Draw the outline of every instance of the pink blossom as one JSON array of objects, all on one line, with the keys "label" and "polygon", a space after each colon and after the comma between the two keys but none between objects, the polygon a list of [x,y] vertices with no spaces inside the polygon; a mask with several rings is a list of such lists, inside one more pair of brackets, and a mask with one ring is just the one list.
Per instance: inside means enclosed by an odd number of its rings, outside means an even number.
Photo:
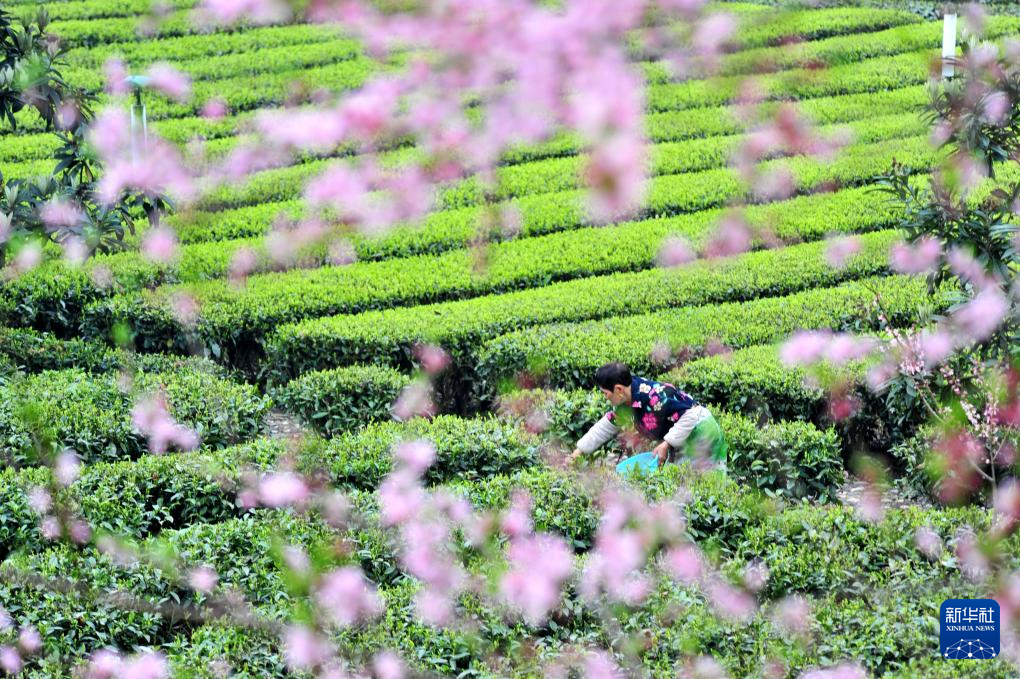
[{"label": "pink blossom", "polygon": [[283,549],[283,559],[286,566],[293,573],[303,576],[307,575],[310,571],[311,565],[311,561],[306,551],[299,546],[289,545]]},{"label": "pink blossom", "polygon": [[737,22],[733,15],[725,13],[713,13],[701,20],[693,33],[692,42],[696,54],[711,65],[716,57],[720,54],[724,46],[734,34],[737,28]]},{"label": "pink blossom", "polygon": [[512,540],[508,550],[509,569],[503,576],[500,583],[500,591],[504,601],[523,612],[524,618],[531,624],[539,625],[559,602],[562,584],[573,571],[573,552],[563,539],[553,535],[536,535],[516,538]]},{"label": "pink blossom", "polygon": [[659,251],[657,258],[659,266],[666,268],[672,268],[688,264],[696,259],[696,255],[687,240],[683,238],[675,236],[668,237]]},{"label": "pink blossom", "polygon": [[431,587],[425,587],[415,595],[415,608],[420,618],[427,623],[436,626],[442,626],[448,624],[454,615],[454,603],[448,593]]},{"label": "pink blossom", "polygon": [[100,155],[107,158],[115,157],[126,149],[130,143],[130,124],[128,116],[121,108],[107,108],[97,115],[90,125],[88,133],[88,139]]},{"label": "pink blossom", "polygon": [[863,490],[857,510],[858,516],[863,520],[870,523],[876,523],[881,521],[884,516],[884,508],[882,504],[882,494],[878,487],[872,483],[868,483]]},{"label": "pink blossom", "polygon": [[68,531],[72,541],[78,544],[85,544],[91,539],[92,533],[91,528],[87,522],[83,520],[76,520],[70,523]]},{"label": "pink blossom", "polygon": [[149,652],[134,655],[127,659],[123,660],[117,674],[117,679],[164,679],[169,677],[168,666],[165,658],[160,652]]},{"label": "pink blossom", "polygon": [[984,119],[988,122],[995,125],[1003,125],[1010,108],[1010,101],[1008,96],[1004,92],[996,90],[987,95],[982,103],[981,112]]},{"label": "pink blossom", "polygon": [[21,655],[18,650],[11,646],[0,646],[0,666],[6,673],[12,675],[17,674],[22,670],[23,662]]},{"label": "pink blossom", "polygon": [[12,618],[8,612],[2,607],[0,607],[0,631],[8,631],[12,628],[13,624]]},{"label": "pink blossom", "polygon": [[91,251],[85,240],[75,235],[70,235],[60,243],[62,248],[65,261],[70,265],[75,267],[79,266],[85,262],[91,253]]},{"label": "pink blossom", "polygon": [[42,647],[42,640],[40,635],[36,628],[31,626],[26,626],[20,630],[18,640],[18,646],[23,653],[30,655],[38,652]]},{"label": "pink blossom", "polygon": [[387,476],[380,485],[379,491],[380,513],[384,525],[395,525],[403,523],[420,511],[425,503],[425,493],[418,483],[418,477],[409,469],[407,472],[397,471]]},{"label": "pink blossom", "polygon": [[24,273],[33,269],[41,264],[43,256],[42,248],[40,242],[36,240],[32,240],[23,244],[16,252],[10,266],[13,273],[18,274]]},{"label": "pink blossom", "polygon": [[174,317],[185,327],[193,327],[198,320],[200,311],[199,303],[194,295],[181,291],[173,293],[168,299],[170,310]]},{"label": "pink blossom", "polygon": [[669,550],[665,556],[665,566],[668,572],[680,582],[686,585],[692,585],[700,579],[705,569],[704,559],[699,548],[695,545],[690,543],[684,543]]},{"label": "pink blossom", "polygon": [[282,22],[290,17],[290,9],[287,4],[278,0],[202,0],[198,7],[199,23],[206,23],[202,15],[212,18],[212,22],[227,24],[237,22],[243,18],[257,25],[264,25]]},{"label": "pink blossom", "polygon": [[783,363],[788,366],[806,365],[818,362],[822,358],[832,339],[831,331],[797,331],[783,345],[780,352],[780,357]]},{"label": "pink blossom", "polygon": [[721,580],[715,579],[706,586],[706,593],[710,602],[723,617],[733,620],[748,620],[757,608],[754,598],[748,593]]},{"label": "pink blossom", "polygon": [[54,198],[45,203],[39,211],[40,220],[51,230],[73,227],[80,223],[84,216],[80,209],[74,204],[64,199]]},{"label": "pink blossom", "polygon": [[442,347],[426,344],[419,344],[414,347],[414,354],[428,376],[433,376],[445,370],[450,365],[450,356]]},{"label": "pink blossom", "polygon": [[105,88],[108,93],[115,96],[129,93],[129,86],[127,82],[128,73],[124,64],[120,59],[114,58],[109,58],[104,62],[103,73],[106,84]]},{"label": "pink blossom", "polygon": [[584,672],[585,679],[624,679],[625,676],[613,661],[609,655],[602,651],[589,652],[585,657]]},{"label": "pink blossom", "polygon": [[858,337],[845,333],[841,333],[830,337],[824,352],[824,358],[835,365],[839,365],[866,357],[876,347],[877,343],[874,339],[866,337]]},{"label": "pink blossom", "polygon": [[228,106],[226,101],[221,97],[215,97],[206,101],[203,105],[200,111],[200,115],[207,120],[222,120],[228,113]]},{"label": "pink blossom", "polygon": [[768,567],[763,562],[757,561],[750,564],[745,568],[742,579],[745,588],[751,592],[757,592],[761,590],[767,582],[770,574]]},{"label": "pink blossom", "polygon": [[839,269],[845,268],[850,257],[860,252],[861,248],[861,240],[857,237],[833,238],[828,242],[825,253],[825,257],[828,264],[834,268]]},{"label": "pink blossom", "polygon": [[375,675],[379,679],[403,679],[406,673],[406,669],[404,663],[395,653],[384,651],[375,655],[372,663]]},{"label": "pink blossom", "polygon": [[646,151],[643,141],[619,134],[599,144],[589,157],[585,169],[585,177],[590,190],[588,206],[595,221],[605,221],[623,217],[639,208],[647,190],[646,173]]},{"label": "pink blossom", "polygon": [[531,518],[532,502],[530,495],[526,491],[515,490],[512,496],[510,508],[502,518],[500,524],[502,531],[512,538],[524,536],[530,534],[533,529]]},{"label": "pink blossom", "polygon": [[434,446],[430,441],[418,440],[399,444],[394,450],[394,457],[416,474],[420,475],[435,462],[437,454]]},{"label": "pink blossom", "polygon": [[191,430],[175,422],[169,413],[164,393],[160,390],[152,397],[139,401],[132,410],[132,420],[135,427],[139,432],[147,437],[150,451],[157,455],[164,453],[171,444],[181,450],[193,450],[198,446],[199,440],[197,434]]},{"label": "pink blossom", "polygon": [[55,540],[60,537],[61,531],[60,523],[55,516],[45,516],[41,522],[40,527],[40,531],[44,539],[49,540]]},{"label": "pink blossom", "polygon": [[237,286],[243,286],[250,274],[255,271],[258,265],[258,255],[251,247],[241,247],[233,253],[228,270],[228,278],[231,284]]},{"label": "pink blossom", "polygon": [[258,486],[259,502],[265,506],[275,508],[294,505],[303,505],[310,495],[310,490],[303,478],[294,472],[285,471],[268,474],[261,479]]},{"label": "pink blossom", "polygon": [[842,664],[829,668],[809,671],[800,675],[800,679],[868,679],[867,673],[858,665]]},{"label": "pink blossom", "polygon": [[995,279],[987,274],[983,265],[970,253],[958,247],[954,247],[949,252],[946,258],[951,270],[962,279],[973,284],[981,290],[995,285]]},{"label": "pink blossom", "polygon": [[202,565],[191,569],[188,575],[189,586],[197,592],[208,594],[216,587],[218,580],[218,576],[215,569],[206,565]]},{"label": "pink blossom", "polygon": [[283,634],[284,655],[288,666],[295,670],[309,670],[327,661],[333,655],[329,642],[304,625],[290,625]]},{"label": "pink blossom", "polygon": [[796,179],[790,169],[784,166],[776,166],[760,176],[754,185],[754,193],[762,200],[770,201],[783,200],[792,196],[796,188]]},{"label": "pink blossom", "polygon": [[989,338],[999,326],[1009,310],[1009,301],[1002,292],[995,288],[988,288],[981,292],[966,304],[955,311],[952,316],[952,320],[966,336],[975,341],[980,342]]},{"label": "pink blossom", "polygon": [[953,352],[953,337],[948,333],[941,330],[931,332],[925,331],[920,335],[920,346],[923,352],[926,367],[930,368],[944,361]]},{"label": "pink blossom", "polygon": [[929,526],[921,526],[915,531],[914,538],[914,543],[918,550],[930,558],[938,558],[942,550],[942,541],[938,534]]},{"label": "pink blossom", "polygon": [[150,66],[147,73],[151,87],[164,94],[169,98],[182,102],[186,101],[190,97],[191,87],[191,78],[167,63],[160,62]]},{"label": "pink blossom", "polygon": [[91,656],[86,675],[90,679],[112,679],[118,672],[121,666],[121,659],[118,653],[109,649],[102,649],[97,651]]},{"label": "pink blossom", "polygon": [[177,148],[164,141],[152,138],[151,134],[147,143],[138,142],[133,148],[129,146],[118,149],[106,150],[99,148],[100,154],[107,166],[97,188],[97,195],[105,205],[114,204],[124,192],[145,194],[150,197],[167,195],[184,204],[193,198],[197,189],[193,179],[183,162]]},{"label": "pink blossom", "polygon": [[436,407],[431,397],[431,385],[425,382],[418,381],[409,385],[402,390],[391,410],[393,417],[399,421],[405,421],[415,417],[429,418],[435,415]]},{"label": "pink blossom", "polygon": [[334,148],[344,140],[347,132],[347,127],[341,114],[333,110],[298,109],[296,110],[274,110],[260,111],[254,120],[254,124],[261,137],[271,144],[303,151],[324,151]]},{"label": "pink blossom", "polygon": [[809,631],[811,624],[812,608],[810,602],[802,596],[797,594],[788,596],[777,602],[773,611],[773,620],[778,627],[790,634],[799,635],[805,634]]},{"label": "pink blossom", "polygon": [[707,257],[725,257],[746,252],[751,247],[751,232],[745,221],[739,216],[735,214],[728,214],[720,220],[712,238],[706,246],[703,254]]},{"label": "pink blossom", "polygon": [[140,249],[145,257],[151,261],[164,263],[172,261],[176,257],[178,245],[176,235],[172,229],[164,226],[160,226],[147,232],[143,238]]},{"label": "pink blossom", "polygon": [[961,571],[970,579],[976,581],[982,581],[988,576],[990,564],[988,557],[983,553],[976,538],[972,533],[965,532],[956,544],[956,554],[960,562]]},{"label": "pink blossom", "polygon": [[315,589],[316,601],[330,616],[334,623],[342,628],[379,614],[382,609],[382,604],[373,585],[367,581],[359,568],[352,566],[344,566],[323,575]]},{"label": "pink blossom", "polygon": [[46,514],[52,506],[52,498],[49,492],[43,487],[35,486],[28,490],[27,497],[29,506],[37,513],[41,515]]},{"label": "pink blossom", "polygon": [[890,254],[890,264],[894,271],[905,274],[914,274],[923,273],[930,270],[937,264],[942,253],[942,245],[938,240],[930,237],[924,237],[912,244],[897,244],[892,247]]}]

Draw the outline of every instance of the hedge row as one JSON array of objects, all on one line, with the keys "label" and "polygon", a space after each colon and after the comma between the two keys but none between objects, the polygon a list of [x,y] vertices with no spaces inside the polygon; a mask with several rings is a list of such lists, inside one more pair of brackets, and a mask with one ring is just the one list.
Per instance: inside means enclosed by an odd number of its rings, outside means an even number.
[{"label": "hedge row", "polygon": [[[939,21],[909,24],[901,24],[867,33],[861,32],[808,41],[793,45],[747,49],[721,57],[716,73],[721,76],[758,73],[783,69],[831,67],[856,63],[863,59],[893,55],[925,49],[936,49],[941,46],[943,25]],[[983,38],[993,39],[1017,32],[1020,24],[1015,17],[988,17]],[[669,67],[659,63],[645,65],[645,73],[650,82],[667,82],[671,75]]]},{"label": "hedge row", "polygon": [[[466,251],[428,258],[424,257],[383,264],[358,263],[345,267],[250,277],[244,297],[260,303],[264,309],[279,308],[280,289],[301,297],[289,303],[299,306],[321,304],[317,299],[334,300],[336,310],[356,310],[512,289],[595,273],[643,268],[653,262],[662,239],[671,234],[682,235],[698,245],[711,233],[722,211],[712,210],[674,217],[622,223],[612,228],[593,227],[491,244],[485,276],[472,276]],[[97,257],[91,263],[109,270],[115,283],[109,287],[98,285],[87,268],[72,268],[61,262],[50,262],[0,287],[0,315],[7,323],[76,332],[85,307],[92,301],[127,292],[127,297],[108,303],[127,316],[163,316],[161,323],[175,332],[176,321],[152,303],[142,304],[129,293],[161,285],[223,277],[238,247],[262,248],[259,240],[241,240],[184,245],[178,264],[157,265],[132,252]],[[786,241],[817,240],[830,232],[863,232],[894,225],[897,217],[893,204],[867,187],[836,192],[801,196],[785,201],[748,207],[746,219]],[[359,238],[352,241],[359,260],[415,255],[420,251],[440,251],[466,246],[475,228],[465,222],[430,231],[396,230],[378,238]],[[191,292],[210,304],[240,297],[221,282],[190,286]],[[327,255],[320,247],[318,257]]]},{"label": "hedge row", "polygon": [[45,371],[13,380],[0,389],[0,440],[8,460],[21,464],[34,462],[33,435],[35,423],[48,433],[57,448],[71,447],[87,462],[138,457],[149,449],[146,438],[133,426],[131,412],[137,399],[163,387],[172,417],[199,434],[203,448],[219,448],[253,438],[260,430],[270,403],[252,386],[238,384],[202,370],[181,365],[165,372],[138,372],[129,391],[122,389],[115,374],[93,375],[79,369]]},{"label": "hedge row", "polygon": [[274,391],[273,400],[282,409],[295,414],[304,422],[326,436],[332,437],[377,421],[389,420],[391,416],[391,407],[403,389],[411,383],[410,378],[390,368],[378,366],[353,366],[307,373]]},{"label": "hedge row", "polygon": [[[640,308],[652,309],[671,304],[688,304],[780,293],[884,270],[889,247],[897,240],[896,232],[880,232],[862,237],[866,255],[853,266],[836,273],[824,260],[825,243],[811,243],[749,255],[723,264],[705,261],[675,272],[658,269],[621,273],[653,265],[660,238],[645,241],[631,238],[629,233],[576,233],[568,246],[560,236],[513,241],[489,254],[494,268],[484,278],[473,272],[470,252],[460,251],[436,257],[423,257],[263,276],[249,282],[249,289],[239,293],[221,281],[194,287],[193,293],[203,310],[196,330],[207,346],[230,351],[262,339],[282,323],[393,306],[530,288],[503,296],[477,298],[473,301],[441,302],[424,308],[383,311],[366,319],[393,328],[423,325],[419,319],[428,318],[432,337],[449,332],[449,326],[461,328],[460,335],[476,339],[505,328],[555,320],[589,318]],[[111,298],[85,308],[83,330],[91,337],[105,338],[114,323],[125,322],[135,329],[137,344],[145,350],[179,347],[187,330],[173,314],[167,291]],[[543,286],[551,281],[605,272],[622,272]],[[575,294],[583,294],[567,312],[559,301]],[[345,319],[334,319],[330,325],[349,325]],[[753,275],[740,269],[746,265],[755,267]],[[501,263],[497,256],[504,252],[509,256]],[[759,266],[770,274],[759,275]],[[557,251],[559,259],[546,256]]]},{"label": "hedge row", "polygon": [[339,46],[343,38],[335,26],[316,24],[299,24],[295,25],[252,27],[243,31],[210,35],[193,35],[127,42],[118,42],[68,50],[65,59],[70,66],[100,68],[108,58],[116,56],[133,66],[164,60],[176,63],[187,60],[231,54],[251,54],[265,49],[330,42]]},{"label": "hedge row", "polygon": [[[206,55],[174,62],[175,68],[189,75],[194,83],[258,76],[260,80],[270,74],[286,71],[292,73],[297,70],[330,65],[363,58],[361,46],[355,41],[348,38],[307,44],[302,43],[260,48],[256,59],[249,53],[237,53],[217,55]],[[103,75],[93,64],[61,69],[62,75],[77,86],[94,91],[100,91],[104,85]],[[139,70],[145,66],[135,62],[130,62],[131,69]]]},{"label": "hedge row", "polygon": [[[122,17],[132,17],[138,19],[138,15],[146,15],[152,10],[151,3],[146,0],[88,0],[80,2],[58,2],[48,3],[47,10],[52,21],[65,21],[86,19],[95,20]],[[178,10],[191,8],[196,4],[196,0],[172,0],[164,6]]]},{"label": "hedge row", "polygon": [[[127,537],[140,539],[167,530],[203,523],[216,523],[240,516],[243,512],[236,502],[237,484],[242,470],[251,468],[268,469],[276,466],[285,449],[281,441],[259,439],[253,442],[210,453],[186,453],[157,456],[145,455],[136,460],[96,463],[84,466],[78,479],[57,499],[72,502],[91,527]],[[36,551],[46,545],[39,528],[39,516],[29,504],[28,493],[35,487],[47,487],[53,482],[50,468],[36,467],[21,470],[7,469],[0,473],[0,551],[5,553],[17,550]]]},{"label": "hedge row", "polygon": [[[886,253],[893,234],[884,233],[866,237],[867,248],[846,269],[834,270],[823,260],[821,243],[748,254],[721,261],[706,260],[675,270],[654,270],[571,281],[526,291],[448,303],[316,319],[279,327],[265,341],[270,376],[280,382],[310,370],[353,363],[381,363],[405,368],[411,365],[411,347],[418,342],[439,344],[468,366],[483,358],[489,373],[518,368],[518,358],[525,346],[551,351],[560,336],[597,332],[598,337],[609,335],[615,326],[644,330],[637,337],[655,334],[640,351],[644,355],[657,340],[670,336],[669,330],[695,320],[680,337],[700,345],[715,333],[745,345],[765,342],[752,339],[782,332],[759,321],[739,332],[741,324],[785,307],[785,326],[800,321],[824,325],[824,320],[846,318],[858,301],[868,295],[862,283],[768,300],[726,304],[722,302],[782,295],[876,273],[886,269]],[[889,296],[901,315],[908,304],[920,299],[920,285],[902,286],[902,279],[878,280],[872,282],[881,289],[901,287]],[[587,356],[596,352],[597,342],[587,336],[577,344],[565,340],[561,351]],[[688,308],[574,325],[562,323],[679,306]],[[525,329],[479,347],[485,339],[519,328]],[[608,350],[628,340],[623,336],[606,345]],[[726,323],[726,314],[737,314],[741,319]],[[833,294],[832,305],[823,300],[826,294]],[[547,329],[531,326],[560,323]],[[636,365],[648,364],[645,355]],[[628,357],[636,351],[632,343]]]},{"label": "hedge row", "polygon": [[[876,294],[881,297],[891,323],[903,325],[915,320],[918,307],[928,297],[923,282],[902,275],[850,282],[833,288],[814,289],[782,297],[696,307],[577,323],[562,323],[512,332],[486,342],[476,350],[475,359],[479,376],[478,387],[493,390],[501,383],[527,371],[540,375],[548,384],[560,387],[588,386],[596,369],[609,361],[623,361],[638,373],[657,372],[651,356],[653,347],[658,343],[697,354],[712,340],[734,349],[777,341],[799,328],[872,329],[864,312],[872,305]],[[282,328],[275,342],[273,357],[285,355],[279,351],[288,333],[292,337],[305,325]],[[935,306],[942,309],[947,304],[943,298],[936,298]],[[312,340],[312,336],[306,332],[305,342]]]},{"label": "hedge row", "polygon": [[[473,177],[458,183],[440,193],[439,205],[446,209],[482,204],[488,199],[505,200],[535,194],[584,188],[583,174],[586,158],[582,156],[568,156],[559,158],[524,163],[501,167],[496,174],[497,189],[488,197],[482,183]],[[649,148],[649,176],[657,176],[689,173],[725,167],[729,164],[733,154],[745,139],[741,134],[654,145]],[[832,134],[838,129],[850,130],[857,145],[873,144],[928,134],[928,125],[914,112],[869,118],[833,128],[824,126],[818,133],[825,135]],[[852,153],[853,146],[846,151]]]},{"label": "hedge row", "polygon": [[[663,172],[682,172],[688,166],[692,170],[683,174],[659,175],[650,181],[645,211],[655,214],[702,209],[719,205],[730,199],[749,197],[746,185],[735,170],[714,165],[723,157],[692,160],[686,155],[691,151],[699,155],[719,145],[719,140],[681,142],[655,170]],[[888,142],[863,143],[847,147],[833,162],[807,157],[782,158],[762,163],[763,169],[784,167],[794,175],[797,188],[802,191],[826,182],[853,184],[887,170],[894,154],[904,164],[919,169],[931,167],[939,155],[931,146],[927,134],[904,137],[895,136],[916,128],[916,120],[904,117],[887,132],[899,140],[892,150]],[[509,182],[504,196],[518,199],[523,218],[527,221],[533,200],[543,204],[553,197],[567,210],[580,214],[580,192],[569,190],[582,186],[576,174],[568,169],[571,164],[579,168],[579,161],[570,157],[503,168],[500,172]],[[202,210],[215,210],[298,198],[307,181],[338,161],[332,158],[258,172],[242,185],[219,188],[204,196],[197,204]],[[457,185],[440,191],[439,206],[449,209],[472,207],[484,200],[477,185],[468,180],[464,189]],[[712,169],[696,170],[701,163]]]}]

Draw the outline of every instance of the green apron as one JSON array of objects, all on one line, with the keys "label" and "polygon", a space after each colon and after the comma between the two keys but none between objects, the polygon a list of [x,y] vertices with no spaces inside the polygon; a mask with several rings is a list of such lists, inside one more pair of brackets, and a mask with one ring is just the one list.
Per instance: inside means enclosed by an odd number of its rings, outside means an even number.
[{"label": "green apron", "polygon": [[713,416],[710,414],[694,427],[684,444],[682,450],[682,456],[690,460],[707,457],[719,466],[725,468],[727,453],[727,444],[721,428]]}]

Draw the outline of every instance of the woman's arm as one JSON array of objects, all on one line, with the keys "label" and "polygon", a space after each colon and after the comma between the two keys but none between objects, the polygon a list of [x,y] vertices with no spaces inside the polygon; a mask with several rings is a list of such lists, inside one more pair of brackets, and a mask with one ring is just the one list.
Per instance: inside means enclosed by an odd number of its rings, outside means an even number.
[{"label": "woman's arm", "polygon": [[665,442],[675,449],[679,449],[683,446],[693,429],[704,419],[710,414],[707,408],[703,406],[697,405],[686,410],[666,434],[663,438]]},{"label": "woman's arm", "polygon": [[576,449],[586,454],[591,453],[619,434],[621,429],[611,422],[612,413],[608,413],[598,420],[576,444]]}]

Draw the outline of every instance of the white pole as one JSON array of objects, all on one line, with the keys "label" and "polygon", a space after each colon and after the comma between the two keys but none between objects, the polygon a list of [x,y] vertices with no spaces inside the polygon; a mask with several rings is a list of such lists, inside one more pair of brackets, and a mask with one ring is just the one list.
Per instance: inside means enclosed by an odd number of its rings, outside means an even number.
[{"label": "white pole", "polygon": [[944,25],[942,49],[942,74],[943,78],[951,78],[954,74],[954,67],[951,59],[955,58],[956,48],[956,33],[957,15],[954,13],[946,13],[944,16]]}]

